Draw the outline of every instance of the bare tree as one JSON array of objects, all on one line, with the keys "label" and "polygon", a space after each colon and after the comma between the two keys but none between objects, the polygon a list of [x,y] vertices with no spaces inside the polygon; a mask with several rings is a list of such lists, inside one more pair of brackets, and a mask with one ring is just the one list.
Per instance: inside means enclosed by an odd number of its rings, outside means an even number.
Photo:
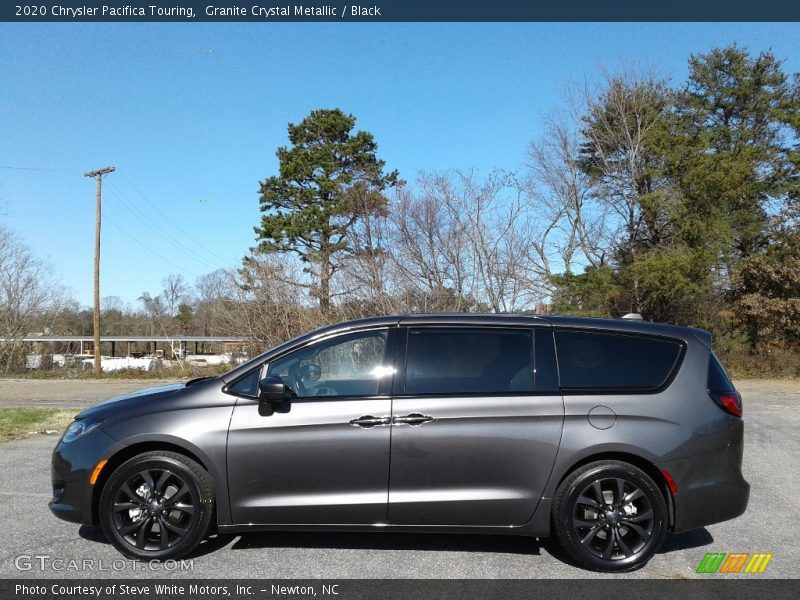
[{"label": "bare tree", "polygon": [[33,256],[29,248],[8,230],[0,226],[0,371],[12,371],[24,368],[25,362],[24,346],[22,339],[35,331],[34,327],[48,326],[48,321],[57,311],[64,294],[59,287],[53,285],[51,271],[47,264]]},{"label": "bare tree", "polygon": [[154,297],[148,292],[143,292],[138,300],[142,303],[146,314],[149,320],[149,335],[153,335],[157,327],[163,330],[163,319],[166,314],[166,310],[162,298],[158,295]]},{"label": "bare tree", "polygon": [[454,220],[441,199],[435,185],[429,185],[416,195],[406,189],[400,191],[391,216],[392,265],[395,269],[398,290],[409,310],[424,312],[440,310],[464,311],[473,307],[468,295],[465,235],[459,222]]},{"label": "bare tree", "polygon": [[418,182],[419,192],[402,194],[391,217],[394,265],[412,309],[433,310],[489,310],[497,312],[510,312],[534,307],[546,292],[546,283],[531,259],[530,248],[535,230],[531,223],[537,218],[524,182],[513,173],[498,170],[481,179],[474,171],[453,171],[420,175]]},{"label": "bare tree", "polygon": [[188,287],[184,278],[181,274],[171,274],[162,280],[163,292],[163,301],[167,312],[167,316],[172,317],[177,314],[179,305],[183,302],[186,297],[188,291]]},{"label": "bare tree", "polygon": [[231,288],[232,282],[229,273],[222,268],[198,277],[194,287],[196,296],[195,300],[196,322],[200,325],[203,335],[211,335],[216,329],[219,313],[224,302],[231,297]]},{"label": "bare tree", "polygon": [[101,298],[101,311],[116,311],[120,313],[124,313],[129,312],[129,307],[119,296],[114,295]]},{"label": "bare tree", "polygon": [[449,183],[444,184],[450,191],[442,198],[452,218],[460,223],[460,228],[466,235],[472,295],[494,312],[511,312],[533,306],[542,296],[543,282],[530,263],[528,248],[533,241],[530,237],[534,230],[529,226],[534,214],[523,184],[513,173],[497,170],[481,181],[473,172],[455,171]]},{"label": "bare tree", "polygon": [[555,115],[549,119],[543,136],[531,142],[528,149],[529,191],[536,216],[534,230],[531,234],[531,260],[535,270],[544,278],[559,273],[571,273],[585,266],[601,267],[607,259],[613,231],[609,227],[609,207],[596,197],[591,180],[579,162],[579,140],[575,124],[563,115]]},{"label": "bare tree", "polygon": [[389,211],[377,211],[373,209],[375,205],[374,192],[364,186],[351,188],[350,200],[352,213],[362,215],[348,233],[348,244],[351,251],[348,257],[343,261],[341,270],[334,281],[333,296],[340,300],[336,307],[337,318],[348,319],[397,312],[405,309],[394,295],[395,281],[391,258],[391,236]]},{"label": "bare tree", "polygon": [[672,93],[664,80],[652,73],[631,68],[616,75],[606,74],[600,91],[583,88],[578,104],[573,109],[581,115],[583,143],[581,150],[582,165],[595,183],[598,197],[612,208],[618,218],[631,252],[643,241],[656,246],[660,240],[661,230],[657,211],[641,200],[646,196],[655,193],[666,183],[659,175],[656,155],[652,150],[652,135],[663,124],[672,104]]},{"label": "bare tree", "polygon": [[313,302],[305,285],[290,283],[301,280],[303,274],[294,268],[294,264],[283,261],[274,254],[256,253],[246,259],[240,269],[228,273],[230,285],[230,299],[222,302],[219,308],[219,317],[225,330],[233,335],[242,335],[251,340],[253,352],[266,349],[322,324],[324,320],[318,308],[312,308]]}]

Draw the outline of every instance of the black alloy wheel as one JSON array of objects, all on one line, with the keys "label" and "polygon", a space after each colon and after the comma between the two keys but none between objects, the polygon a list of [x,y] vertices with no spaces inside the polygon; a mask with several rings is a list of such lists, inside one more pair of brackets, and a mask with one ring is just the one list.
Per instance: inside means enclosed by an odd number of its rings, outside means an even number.
[{"label": "black alloy wheel", "polygon": [[179,454],[167,452],[148,452],[130,459],[118,468],[107,481],[100,499],[100,522],[105,534],[118,550],[129,557],[152,560],[179,558],[192,550],[200,541],[208,529],[213,511],[213,485],[207,472],[197,462]]},{"label": "black alloy wheel", "polygon": [[582,566],[600,571],[629,571],[643,566],[660,546],[667,532],[667,515],[664,497],[650,477],[633,465],[616,461],[602,461],[584,466],[567,477],[559,488],[554,503],[554,530],[562,546],[572,558]]}]

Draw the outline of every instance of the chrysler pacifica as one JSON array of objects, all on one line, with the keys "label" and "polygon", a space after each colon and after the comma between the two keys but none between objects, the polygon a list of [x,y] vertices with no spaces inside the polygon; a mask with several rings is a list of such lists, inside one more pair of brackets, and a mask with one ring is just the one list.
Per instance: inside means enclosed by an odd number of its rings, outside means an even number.
[{"label": "chrysler pacifica", "polygon": [[702,330],[636,321],[539,316],[459,315],[390,316],[353,321],[319,329],[280,345],[221,376],[155,388],[112,399],[83,411],[68,428],[53,452],[51,511],[62,519],[99,526],[116,548],[126,556],[147,560],[175,558],[189,554],[211,530],[232,533],[285,529],[324,531],[413,531],[554,536],[577,565],[600,571],[628,571],[647,563],[669,532],[680,532],[736,517],[746,510],[749,488],[741,473],[743,445],[742,401],[711,348],[711,335]]}]

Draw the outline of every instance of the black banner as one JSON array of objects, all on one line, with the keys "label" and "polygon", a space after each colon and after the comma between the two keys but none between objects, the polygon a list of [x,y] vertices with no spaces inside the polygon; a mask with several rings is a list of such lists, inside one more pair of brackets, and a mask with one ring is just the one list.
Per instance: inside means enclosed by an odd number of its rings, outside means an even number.
[{"label": "black banner", "polygon": [[4,2],[0,6],[0,20],[26,22],[545,22],[560,21],[583,22],[690,21],[800,21],[800,3],[784,0],[672,0],[668,2],[649,2],[645,0],[611,0],[604,2],[596,0],[388,0],[362,1],[356,0],[289,2],[281,0],[204,1],[188,0],[121,0],[100,2],[93,0],[67,0],[44,2]]},{"label": "black banner", "polygon": [[153,580],[138,579],[132,580],[0,580],[0,596],[5,600],[85,600],[93,598],[104,600],[142,600],[150,598],[162,600],[276,600],[280,598],[346,600],[367,598],[385,600],[415,600],[426,598],[465,600],[496,598],[505,600],[574,598],[579,595],[597,600],[617,600],[621,597],[654,600],[677,598],[684,600],[752,600],[763,598],[774,600],[794,600],[800,591],[799,580],[778,580],[756,579],[751,575],[727,579],[674,580],[260,580],[254,579],[232,580],[185,580],[175,579]]}]

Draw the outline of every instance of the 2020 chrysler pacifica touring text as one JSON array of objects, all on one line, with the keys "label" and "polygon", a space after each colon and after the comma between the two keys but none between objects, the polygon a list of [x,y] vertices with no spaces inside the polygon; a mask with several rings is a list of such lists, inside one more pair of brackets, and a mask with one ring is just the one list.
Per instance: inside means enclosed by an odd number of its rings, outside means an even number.
[{"label": "2020 chrysler pacifica touring text", "polygon": [[743,430],[741,399],[712,351],[710,335],[703,330],[635,321],[540,316],[447,314],[391,316],[359,320],[322,328],[287,342],[218,377],[199,379],[115,398],[83,411],[68,428],[53,453],[51,511],[62,519],[100,526],[108,539],[126,556],[149,560],[181,557],[192,551],[212,527],[226,534],[282,529],[382,531],[475,532],[555,537],[576,564],[599,571],[627,571],[645,564],[668,535],[740,516],[747,506],[749,487],[742,475]]}]

